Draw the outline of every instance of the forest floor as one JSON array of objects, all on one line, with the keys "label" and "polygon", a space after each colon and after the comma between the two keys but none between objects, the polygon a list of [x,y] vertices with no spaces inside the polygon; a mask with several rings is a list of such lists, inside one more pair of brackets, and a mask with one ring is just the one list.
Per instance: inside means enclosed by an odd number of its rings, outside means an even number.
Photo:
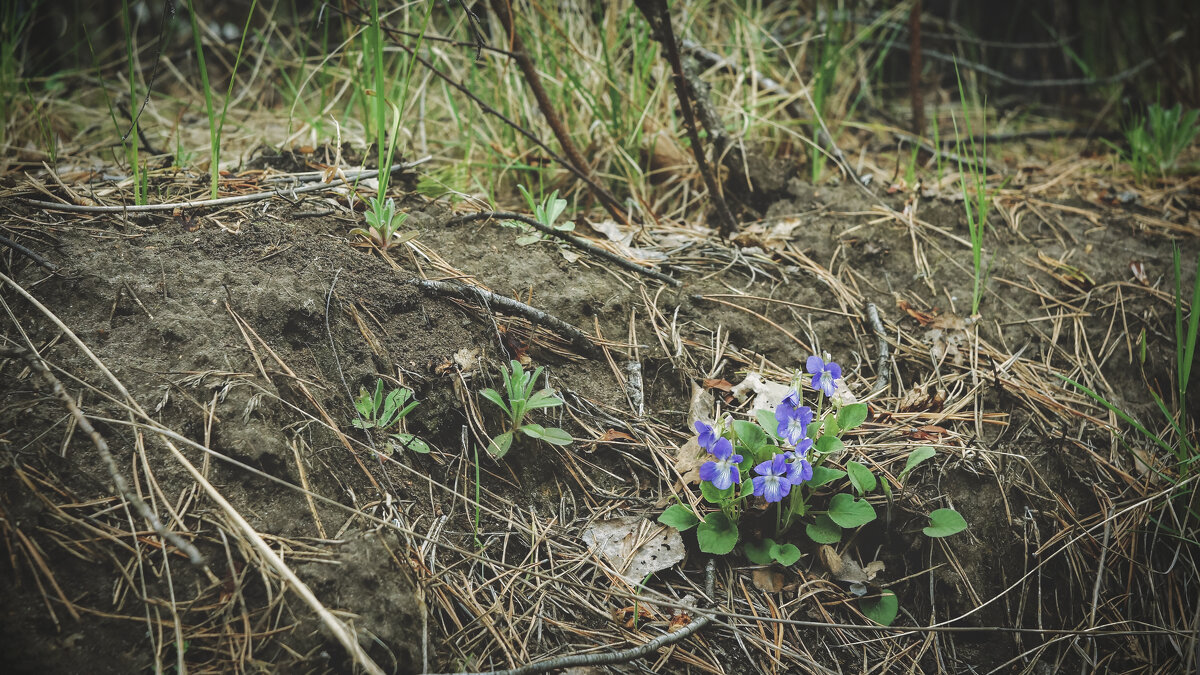
[{"label": "forest floor", "polygon": [[[390,672],[505,668],[566,654],[637,647],[712,610],[713,624],[641,662],[657,670],[743,673],[894,669],[1055,672],[1066,667],[1126,672],[1190,659],[1166,626],[1185,626],[1195,608],[1194,571],[1171,563],[1181,546],[1169,536],[1170,484],[1134,461],[1128,445],[1164,472],[1169,464],[1151,445],[1113,433],[1118,418],[1063,382],[1062,375],[1088,385],[1139,420],[1156,418],[1150,390],[1168,391],[1174,357],[1172,240],[1189,262],[1197,253],[1195,177],[1118,199],[1130,186],[1079,179],[1078,161],[1020,170],[996,196],[987,241],[989,276],[979,318],[968,317],[973,281],[963,208],[952,187],[894,190],[805,183],[790,167],[763,162],[775,190],[730,242],[698,224],[576,230],[594,244],[671,276],[674,286],[551,239],[518,246],[519,230],[486,220],[454,224],[455,209],[414,195],[403,200],[411,239],[385,253],[347,235],[361,221],[342,195],[324,191],[198,211],[76,213],[46,172],[5,177],[3,228],[54,268],[6,251],[0,515],[9,573],[2,575],[4,658],[11,672],[133,672],[185,663],[194,672],[350,668],[330,624],[348,625],[371,660]],[[734,553],[715,565],[715,597],[703,599],[706,557],[685,532],[686,558],[637,585],[585,542],[584,532],[605,518],[631,517],[629,555],[656,536],[658,514],[678,498],[696,504],[697,485],[683,481],[692,421],[748,409],[729,389],[753,373],[783,383],[815,352],[841,362],[847,385],[871,410],[834,464],[855,459],[894,481],[913,447],[932,445],[938,454],[890,497],[872,497],[884,517],[862,529],[837,552],[858,563],[883,562],[873,583],[897,593],[902,613],[893,628],[878,627],[858,613],[849,590],[799,530],[789,537],[805,554],[796,566],[763,568]],[[497,410],[477,395],[513,357],[539,367],[566,405],[543,415],[574,436],[567,448],[520,440],[501,461],[480,450],[502,426]],[[19,349],[32,345],[95,427],[136,492],[206,559],[201,567],[161,540],[118,494],[96,446]],[[383,436],[352,428],[354,396],[380,379],[412,389],[419,403],[406,428],[433,448],[427,455],[384,446]],[[320,150],[310,155],[260,153],[247,170],[224,178],[222,194],[272,192],[279,180],[321,168]],[[579,328],[588,344],[501,307],[428,293],[426,278],[491,289]],[[970,526],[960,535],[934,541],[919,535],[926,513],[940,505],[956,508]],[[326,619],[296,593],[284,567],[332,614]],[[62,183],[86,191],[88,177],[61,175]],[[880,334],[867,317],[872,303],[882,318]],[[890,383],[871,394],[882,366]],[[191,177],[158,177],[186,187]]]},{"label": "forest floor", "polygon": [[[505,3],[404,3],[383,17],[352,3],[220,3],[192,21],[105,16],[98,7],[67,17],[51,2],[0,15],[0,53],[0,87],[0,544],[0,661],[8,673],[544,671],[710,673],[1181,673],[1200,664],[1200,553],[1195,483],[1200,367],[1193,368],[1200,252],[1200,147],[1184,138],[1177,168],[1134,175],[1118,103],[1167,53],[1090,86],[991,99],[982,63],[925,61],[892,50],[904,44],[931,55],[962,47],[959,27],[908,2],[839,18],[799,3],[703,3],[674,17],[695,78],[657,47],[669,23],[640,13],[655,3],[531,3],[514,24]],[[875,517],[830,544],[800,525],[771,532],[777,511],[741,506],[741,546],[714,556],[696,532],[658,521],[672,505],[715,516],[700,481],[696,421],[755,420],[756,391],[774,405],[813,354],[841,364],[845,397],[867,404],[866,419],[816,462],[879,477],[865,496]],[[563,402],[528,419],[571,436],[559,446],[519,434],[504,456],[489,454],[489,440],[511,427],[489,397],[515,360]],[[382,138],[398,144],[397,169],[383,186],[406,220],[386,248],[361,235]],[[387,431],[363,423],[360,395],[376,388],[409,390],[417,405]],[[541,233],[516,220],[559,194],[574,231]],[[806,525],[857,484],[853,474],[806,490]],[[686,79],[713,112],[690,141],[674,85]],[[1028,64],[1079,61],[1056,35],[1019,51]],[[768,535],[799,550],[795,564],[756,564],[753,546]],[[957,510],[967,529],[937,538],[924,532],[935,509]],[[981,231],[968,218],[971,185],[991,199]],[[927,105],[894,100],[909,69]],[[704,181],[690,146],[711,148],[716,177]],[[991,128],[984,155],[974,169],[963,145]],[[717,192],[730,203],[734,225],[722,228]],[[879,608],[894,598],[899,611],[881,624]],[[1182,30],[1154,49],[1185,46]],[[933,456],[909,472],[914,451]]]}]

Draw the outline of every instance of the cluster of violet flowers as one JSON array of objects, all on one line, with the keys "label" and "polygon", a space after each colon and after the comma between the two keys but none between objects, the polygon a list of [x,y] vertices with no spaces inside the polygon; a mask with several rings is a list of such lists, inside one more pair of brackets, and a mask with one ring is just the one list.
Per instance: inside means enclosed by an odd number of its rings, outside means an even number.
[{"label": "cluster of violet flowers", "polygon": [[[813,468],[808,457],[814,443],[808,432],[814,420],[814,413],[811,407],[801,404],[801,396],[794,386],[776,407],[777,434],[783,441],[785,450],[754,466],[753,494],[769,503],[779,502],[789,495],[792,488],[810,480],[813,476]],[[734,453],[732,442],[722,434],[726,423],[718,422],[717,429],[701,421],[697,421],[694,426],[699,435],[698,444],[715,458],[703,464],[699,472],[700,480],[709,481],[716,489],[723,490],[741,482],[739,464],[744,460],[742,455]],[[836,390],[836,383],[842,376],[840,365],[831,361],[827,362],[815,355],[808,358],[805,369],[811,376],[811,387],[831,398]]]}]

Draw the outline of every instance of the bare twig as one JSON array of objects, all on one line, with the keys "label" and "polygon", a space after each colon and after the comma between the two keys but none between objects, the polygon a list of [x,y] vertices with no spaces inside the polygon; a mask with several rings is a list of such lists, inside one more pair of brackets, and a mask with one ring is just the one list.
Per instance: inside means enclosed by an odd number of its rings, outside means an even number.
[{"label": "bare twig", "polygon": [[877,338],[878,350],[876,365],[877,376],[871,391],[872,394],[885,390],[890,382],[891,370],[890,352],[886,332],[880,318],[877,307],[874,303],[867,303],[866,310],[868,320]]},{"label": "bare twig", "polygon": [[50,262],[32,250],[4,236],[0,236],[0,245],[6,246],[23,255],[42,267],[51,272],[58,272],[58,266]]},{"label": "bare twig", "polygon": [[479,220],[504,219],[515,220],[529,225],[548,235],[561,239],[580,249],[609,261],[623,268],[661,281],[675,287],[681,286],[682,282],[660,272],[642,266],[612,252],[594,245],[582,238],[546,225],[526,215],[503,211],[480,211],[456,216],[447,222],[447,226]]},{"label": "bare twig", "polygon": [[535,65],[515,27],[509,0],[491,0],[491,6],[509,36],[511,57],[515,60],[533,94],[538,106],[568,159],[586,176],[588,186],[611,216],[628,225],[628,219],[615,196],[592,180],[592,167],[577,149],[548,96],[543,86]]},{"label": "bare twig", "polygon": [[[931,50],[922,50],[923,56],[933,59],[955,64],[960,67],[976,71],[1009,85],[1030,88],[1054,88],[1078,86],[1095,87],[1118,84],[1127,80],[1153,65],[1164,56],[1167,47],[1185,37],[1188,31],[1181,29],[1171,34],[1162,44],[1158,53],[1122,71],[1110,76],[1035,80],[1025,80],[1013,77],[980,63],[962,60],[955,56]],[[895,42],[890,46],[900,50],[906,51],[910,48],[903,43]]]},{"label": "bare twig", "polygon": [[922,4],[921,0],[914,0],[913,6],[910,11],[909,23],[911,52],[910,53],[910,90],[912,114],[912,132],[919,137],[923,134],[925,123],[924,114],[923,93],[921,83],[922,63],[921,54],[921,22]]},{"label": "bare twig", "polygon": [[673,79],[692,150],[707,188],[715,205],[719,222],[719,235],[724,238],[731,237],[736,227],[736,223],[709,167],[699,135],[691,101],[693,96],[684,73],[679,53],[679,46],[672,27],[670,15],[665,0],[636,0],[636,4],[650,25],[655,39],[663,45],[673,73]]},{"label": "bare twig", "polygon": [[[463,84],[437,68],[427,59],[423,57],[411,47],[396,40],[396,45],[403,50],[434,75],[475,103],[485,113],[495,117],[535,144],[553,160],[578,177],[594,194],[607,193],[605,188],[572,162],[556,153],[545,143],[534,134],[486,103]],[[349,20],[361,23],[359,19],[331,5],[327,7],[340,13]],[[382,25],[383,30],[391,38],[405,33]],[[616,216],[624,222],[629,222],[625,215]],[[613,202],[619,204],[613,196]]]},{"label": "bare twig", "polygon": [[476,286],[442,281],[414,279],[408,282],[430,294],[476,300],[488,306],[495,306],[522,317],[535,324],[545,326],[564,336],[577,348],[591,357],[602,358],[601,351],[587,335],[574,326],[543,311],[513,299]]}]

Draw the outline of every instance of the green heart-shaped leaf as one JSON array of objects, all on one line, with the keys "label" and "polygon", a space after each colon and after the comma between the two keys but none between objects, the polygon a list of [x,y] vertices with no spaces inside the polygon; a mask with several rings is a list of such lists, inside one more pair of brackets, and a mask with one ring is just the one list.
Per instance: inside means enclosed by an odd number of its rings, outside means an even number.
[{"label": "green heart-shaped leaf", "polygon": [[875,509],[864,499],[855,499],[852,495],[845,493],[839,493],[831,499],[827,515],[838,525],[844,528],[855,528],[875,520],[876,516]]},{"label": "green heart-shaped leaf", "polygon": [[736,525],[720,512],[715,512],[708,515],[705,520],[697,526],[697,539],[701,551],[716,555],[723,555],[732,551],[737,543],[739,533]]},{"label": "green heart-shaped leaf", "polygon": [[929,514],[931,524],[923,529],[923,533],[927,536],[937,538],[949,536],[960,532],[966,529],[968,525],[964,518],[955,510],[947,508],[940,508]]},{"label": "green heart-shaped leaf", "polygon": [[674,504],[667,508],[658,518],[658,522],[668,526],[673,527],[680,531],[685,531],[697,525],[700,521],[688,506],[681,504]]}]

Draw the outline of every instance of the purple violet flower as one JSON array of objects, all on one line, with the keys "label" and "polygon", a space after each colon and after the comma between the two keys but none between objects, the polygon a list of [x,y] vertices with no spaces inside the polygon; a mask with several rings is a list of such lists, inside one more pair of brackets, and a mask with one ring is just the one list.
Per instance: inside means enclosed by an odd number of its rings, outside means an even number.
[{"label": "purple violet flower", "polygon": [[788,478],[789,468],[784,454],[776,454],[773,459],[763,462],[755,467],[755,471],[761,475],[752,479],[754,495],[762,497],[769,503],[778,502],[788,495],[792,484]]},{"label": "purple violet flower", "polygon": [[813,422],[814,416],[813,412],[809,406],[801,406],[788,409],[784,401],[776,408],[776,418],[779,423],[777,434],[786,440],[789,444],[794,446],[800,443],[806,438],[808,426]]},{"label": "purple violet flower", "polygon": [[804,456],[794,453],[787,453],[794,455],[791,462],[787,464],[788,470],[786,477],[788,481],[794,485],[799,485],[812,479],[813,475],[813,468]]},{"label": "purple violet flower", "polygon": [[[735,483],[740,483],[740,474],[738,465],[743,459],[741,455],[733,453],[733,446],[730,440],[722,437],[718,437],[708,449],[717,461],[708,461],[700,467],[699,474],[701,480],[708,481],[716,488],[720,490],[725,490]],[[702,423],[697,422],[697,427]]]},{"label": "purple violet flower", "polygon": [[793,409],[800,407],[801,403],[800,396],[797,390],[793,388],[788,393],[781,401],[781,405],[785,405],[790,408]]},{"label": "purple violet flower", "polygon": [[713,427],[702,421],[695,421],[694,426],[699,436],[698,442],[701,448],[711,451],[713,446],[719,437]]},{"label": "purple violet flower", "polygon": [[784,453],[788,458],[789,460],[797,458],[807,460],[807,456],[809,452],[813,447],[814,443],[812,439],[806,437],[794,446],[793,450]]},{"label": "purple violet flower", "polygon": [[836,380],[842,377],[841,367],[835,362],[825,362],[819,356],[813,355],[806,360],[806,370],[813,375],[812,382],[812,387],[823,392],[828,397],[832,397],[836,388]]}]

